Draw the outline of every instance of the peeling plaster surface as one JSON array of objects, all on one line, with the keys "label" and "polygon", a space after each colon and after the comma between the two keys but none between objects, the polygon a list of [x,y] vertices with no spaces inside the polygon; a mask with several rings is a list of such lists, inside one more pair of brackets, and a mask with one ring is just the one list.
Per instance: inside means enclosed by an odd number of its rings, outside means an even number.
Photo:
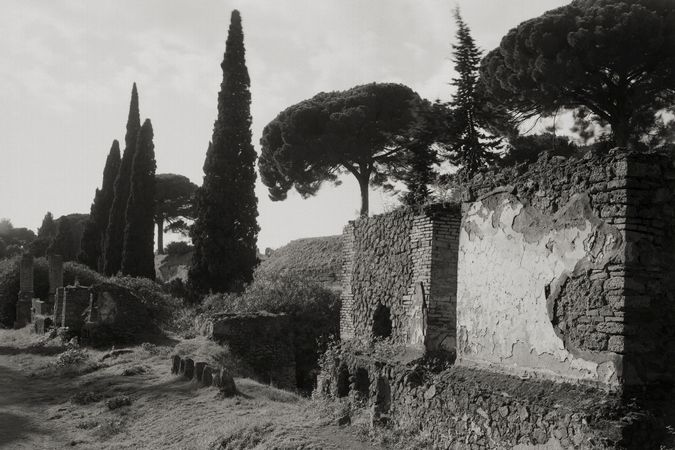
[{"label": "peeling plaster surface", "polygon": [[457,310],[458,320],[458,355],[460,363],[496,366],[510,372],[588,380],[612,383],[616,376],[613,366],[608,369],[606,362],[586,360],[571,354],[554,330],[547,306],[547,296],[565,276],[573,272],[577,265],[602,257],[602,248],[598,251],[598,221],[591,215],[586,196],[577,196],[553,217],[543,215],[531,207],[526,207],[512,195],[498,194],[473,203],[464,215],[459,243]]}]

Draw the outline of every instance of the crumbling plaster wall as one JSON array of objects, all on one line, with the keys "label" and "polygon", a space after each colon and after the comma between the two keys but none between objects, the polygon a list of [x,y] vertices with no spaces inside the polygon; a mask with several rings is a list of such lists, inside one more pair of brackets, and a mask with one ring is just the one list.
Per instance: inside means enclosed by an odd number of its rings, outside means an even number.
[{"label": "crumbling plaster wall", "polygon": [[654,153],[642,154],[616,149],[606,154],[588,154],[583,158],[549,158],[545,155],[532,165],[481,174],[465,187],[458,270],[458,355],[460,363],[486,365],[493,369],[598,382],[611,385],[641,383],[672,377],[675,351],[675,219],[675,171],[671,157]]},{"label": "crumbling plaster wall", "polygon": [[567,378],[588,379],[616,385],[620,368],[617,356],[611,353],[595,354],[566,348],[562,336],[556,332],[552,322],[554,305],[552,299],[569,276],[583,272],[592,267],[607,265],[621,250],[621,236],[615,228],[608,226],[592,213],[588,194],[575,194],[556,214],[548,215],[531,206],[526,206],[506,188],[467,205],[460,234],[458,274],[458,350],[461,362],[498,365],[508,370],[529,371]]}]

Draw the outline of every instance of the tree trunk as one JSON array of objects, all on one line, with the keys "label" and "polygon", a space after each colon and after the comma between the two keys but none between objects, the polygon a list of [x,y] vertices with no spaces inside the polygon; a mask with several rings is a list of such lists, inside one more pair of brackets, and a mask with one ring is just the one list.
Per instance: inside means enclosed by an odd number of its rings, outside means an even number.
[{"label": "tree trunk", "polygon": [[163,243],[163,219],[159,218],[161,219],[157,219],[156,223],[157,227],[157,253],[161,255],[162,254],[164,254]]},{"label": "tree trunk", "polygon": [[359,184],[361,196],[361,208],[360,217],[368,217],[369,213],[369,194],[368,190],[369,186],[369,173],[357,177]]},{"label": "tree trunk", "polygon": [[629,125],[627,120],[618,119],[614,122],[610,124],[611,126],[614,139],[616,145],[625,149],[627,149],[629,144]]}]

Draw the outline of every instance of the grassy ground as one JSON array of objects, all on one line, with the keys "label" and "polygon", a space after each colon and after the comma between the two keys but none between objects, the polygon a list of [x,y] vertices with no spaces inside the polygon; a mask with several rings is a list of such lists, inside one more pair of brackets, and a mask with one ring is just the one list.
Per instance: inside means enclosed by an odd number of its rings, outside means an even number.
[{"label": "grassy ground", "polygon": [[69,447],[96,449],[174,448],[179,449],[366,449],[384,448],[381,443],[375,444],[366,431],[365,417],[353,417],[353,426],[337,427],[334,407],[245,379],[235,379],[241,395],[231,398],[220,398],[216,388],[201,388],[170,373],[170,355],[175,352],[195,355],[216,361],[227,355],[215,346],[199,339],[185,341],[176,339],[175,346],[156,346],[147,344],[130,348],[130,353],[103,359],[107,352],[88,349],[68,349],[57,340],[43,340],[25,330],[0,330],[0,449],[47,449]]}]

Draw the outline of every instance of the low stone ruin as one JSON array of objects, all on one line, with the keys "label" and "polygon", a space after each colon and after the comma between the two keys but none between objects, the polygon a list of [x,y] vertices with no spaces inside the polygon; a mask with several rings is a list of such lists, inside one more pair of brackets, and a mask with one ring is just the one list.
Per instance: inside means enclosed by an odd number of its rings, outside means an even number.
[{"label": "low stone ruin", "polygon": [[130,342],[136,340],[153,331],[148,311],[139,298],[130,291],[108,283],[102,283],[92,286],[81,286],[77,282],[70,286],[63,286],[63,258],[59,255],[49,255],[49,292],[47,300],[34,299],[33,284],[33,256],[23,255],[20,265],[20,290],[16,310],[15,328],[19,328],[31,323],[35,333],[43,334],[51,327],[64,327],[81,337],[84,343],[95,345]]},{"label": "low stone ruin", "polygon": [[227,346],[232,356],[243,363],[250,376],[258,381],[279,387],[292,389],[296,387],[296,374],[295,351],[293,340],[293,328],[288,316],[284,314],[273,314],[262,311],[254,313],[242,314],[221,313],[209,318],[202,326],[202,333],[219,344]]},{"label": "low stone ruin", "polygon": [[200,386],[205,387],[216,386],[224,396],[234,396],[237,392],[236,386],[232,376],[226,368],[209,366],[206,362],[196,361],[188,357],[182,358],[178,355],[173,355],[171,358],[172,367],[170,373],[179,375],[188,380],[193,380]]}]

